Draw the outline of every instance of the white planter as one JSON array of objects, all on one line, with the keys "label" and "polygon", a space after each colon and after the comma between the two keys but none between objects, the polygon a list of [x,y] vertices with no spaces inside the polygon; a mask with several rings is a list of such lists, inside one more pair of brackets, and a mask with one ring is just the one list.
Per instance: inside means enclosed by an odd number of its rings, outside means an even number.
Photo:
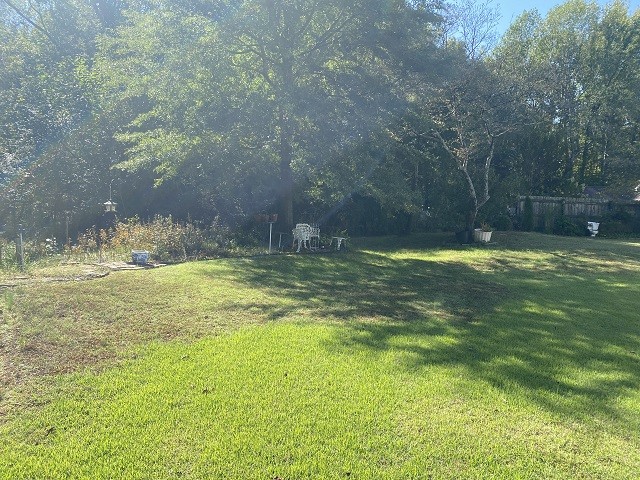
[{"label": "white planter", "polygon": [[474,229],[474,241],[484,243],[486,243],[490,241],[492,233],[491,231],[487,232],[481,230],[483,229]]}]

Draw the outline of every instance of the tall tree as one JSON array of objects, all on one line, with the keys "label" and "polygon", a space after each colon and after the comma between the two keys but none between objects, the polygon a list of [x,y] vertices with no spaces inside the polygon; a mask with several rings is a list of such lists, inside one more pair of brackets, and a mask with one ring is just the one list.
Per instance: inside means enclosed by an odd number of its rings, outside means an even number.
[{"label": "tall tree", "polygon": [[442,52],[442,74],[435,81],[419,71],[417,77],[420,81],[408,92],[413,104],[414,117],[411,123],[416,136],[429,139],[422,147],[453,163],[458,170],[460,182],[447,193],[457,196],[461,193],[466,197],[464,219],[465,228],[472,231],[480,209],[490,200],[490,184],[498,142],[520,121],[516,116],[518,112],[513,81],[498,74],[494,65],[488,58],[491,34],[495,24],[492,3],[473,4],[465,1],[458,5],[453,24],[458,35],[450,36],[452,31],[445,31],[446,40]]},{"label": "tall tree", "polygon": [[21,0],[1,1],[0,2],[0,66],[0,159],[3,163],[0,178],[3,185],[0,209],[7,220],[10,231],[17,222],[27,223],[32,233],[50,228],[53,221],[65,215],[64,211],[85,209],[85,202],[96,204],[95,182],[90,190],[83,187],[86,183],[96,181],[95,172],[99,170],[108,171],[109,165],[99,165],[104,156],[94,149],[94,139],[100,137],[88,121],[91,112],[90,100],[80,75],[81,67],[89,62],[95,50],[95,38],[103,28],[90,4],[83,0],[65,0],[53,2],[25,2]]},{"label": "tall tree", "polygon": [[[153,163],[159,176],[175,174],[194,163],[205,168],[231,171],[237,162],[250,162],[268,182],[275,167],[279,176],[278,185],[256,186],[262,192],[273,189],[279,201],[283,224],[290,225],[293,221],[294,186],[301,184],[311,171],[334,156],[333,148],[363,141],[369,133],[383,125],[391,110],[397,72],[393,63],[400,43],[411,42],[409,25],[425,29],[435,17],[423,6],[403,2],[378,0],[374,2],[266,0],[233,2],[215,13],[184,1],[179,14],[159,4],[153,10],[131,15],[129,25],[103,44],[99,69],[113,79],[114,91],[122,98],[135,96],[148,103],[148,107],[119,138],[129,143],[130,160],[122,165],[135,168]],[[192,34],[177,34],[178,25],[197,25]],[[200,160],[213,157],[208,167]],[[195,116],[186,122],[184,114],[188,112]],[[177,92],[191,88],[190,95]],[[172,77],[171,86],[163,80]]]},{"label": "tall tree", "polygon": [[[495,58],[503,68],[504,75],[509,76],[526,92],[525,98],[529,115],[538,126],[531,134],[540,134],[546,150],[556,152],[557,162],[547,162],[547,185],[557,185],[555,193],[578,193],[587,183],[605,185],[615,184],[625,180],[638,178],[638,174],[632,174],[630,159],[637,157],[638,105],[639,48],[638,24],[639,12],[629,16],[627,4],[617,0],[602,9],[594,2],[571,0],[549,12],[545,19],[529,11],[514,22],[496,51]],[[524,161],[533,162],[538,157],[529,155]]]}]

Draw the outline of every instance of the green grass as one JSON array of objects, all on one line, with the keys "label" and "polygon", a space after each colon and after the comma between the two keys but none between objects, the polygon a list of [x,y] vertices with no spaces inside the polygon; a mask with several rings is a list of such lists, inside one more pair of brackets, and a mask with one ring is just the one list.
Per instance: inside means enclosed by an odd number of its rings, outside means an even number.
[{"label": "green grass", "polygon": [[0,478],[284,478],[638,478],[640,457],[640,243],[510,233],[497,235],[495,245],[477,248],[448,246],[443,237],[423,236],[366,240],[348,254],[233,259],[182,265],[155,270],[117,273],[94,281],[24,285],[4,295],[3,319],[0,323],[0,373],[4,386],[0,405]]}]

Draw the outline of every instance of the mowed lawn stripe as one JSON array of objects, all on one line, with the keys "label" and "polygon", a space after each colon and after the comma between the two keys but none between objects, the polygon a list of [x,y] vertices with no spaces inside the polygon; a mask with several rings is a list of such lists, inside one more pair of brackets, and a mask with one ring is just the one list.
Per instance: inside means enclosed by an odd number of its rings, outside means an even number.
[{"label": "mowed lawn stripe", "polygon": [[[408,353],[401,349],[378,353],[363,346],[337,346],[345,333],[343,327],[285,323],[254,328],[191,344],[155,344],[145,348],[138,359],[96,375],[69,375],[60,387],[60,397],[40,409],[2,427],[2,436],[8,440],[1,452],[0,470],[6,478],[217,478],[341,478],[348,473],[360,478],[453,477],[495,478],[536,477],[632,478],[632,469],[638,466],[637,438],[599,430],[596,425],[564,418],[530,399],[529,392],[513,385],[501,389],[475,377],[464,366],[427,364],[407,371]],[[424,337],[415,343],[422,348],[438,348],[444,339],[432,341]]]}]

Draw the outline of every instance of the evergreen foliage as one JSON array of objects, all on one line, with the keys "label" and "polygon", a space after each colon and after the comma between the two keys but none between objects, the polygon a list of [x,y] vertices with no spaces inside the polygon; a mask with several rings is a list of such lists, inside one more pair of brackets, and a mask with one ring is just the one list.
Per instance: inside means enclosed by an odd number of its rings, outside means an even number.
[{"label": "evergreen foliage", "polygon": [[534,220],[533,205],[530,197],[526,196],[524,203],[524,207],[522,223],[522,230],[527,231],[532,231],[534,227]]}]

